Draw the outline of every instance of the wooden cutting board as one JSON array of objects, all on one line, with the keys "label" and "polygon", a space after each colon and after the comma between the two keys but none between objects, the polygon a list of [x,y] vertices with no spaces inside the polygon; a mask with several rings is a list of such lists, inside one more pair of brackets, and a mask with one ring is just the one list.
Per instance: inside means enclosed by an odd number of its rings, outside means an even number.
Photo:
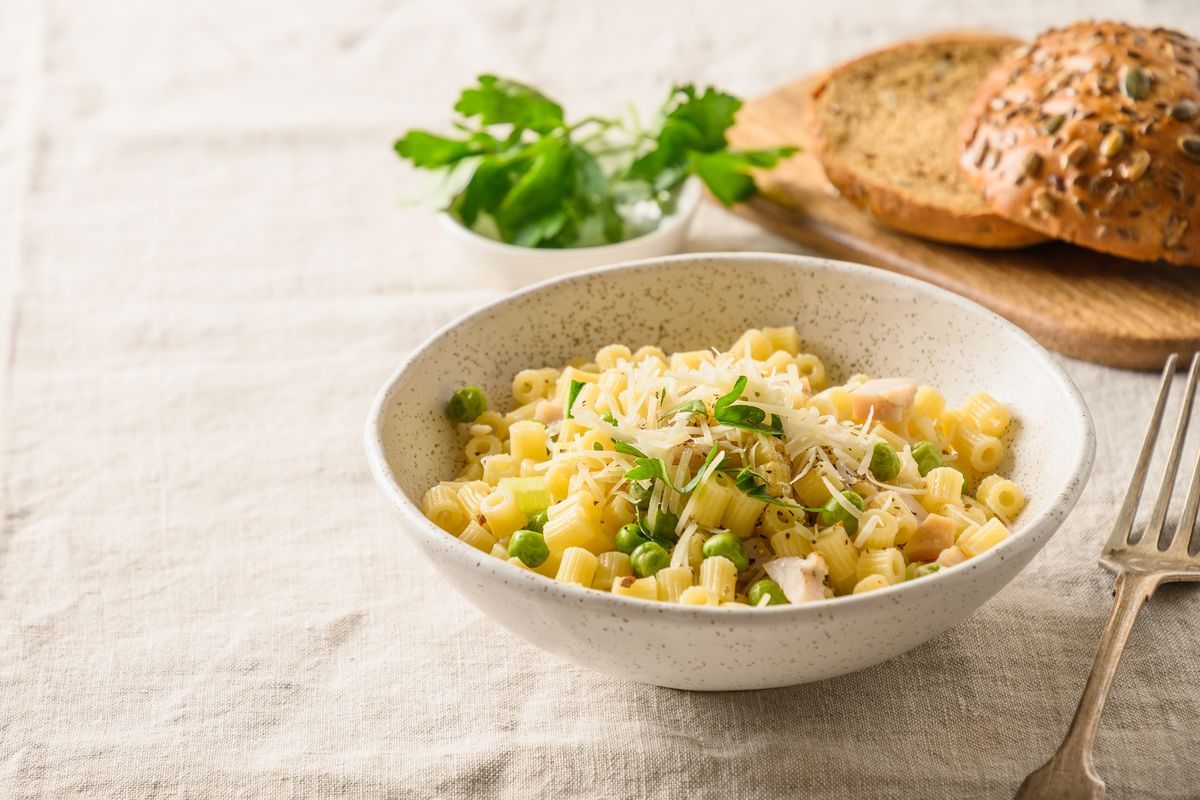
[{"label": "wooden cutting board", "polygon": [[[1046,346],[1070,356],[1117,367],[1157,370],[1171,351],[1189,355],[1200,348],[1200,269],[1127,261],[1057,242],[1020,250],[990,251],[928,242],[878,226],[859,208],[840,198],[825,179],[816,158],[802,153],[759,177],[760,196],[735,208],[741,215],[831,257],[860,262],[925,280],[970,298],[1014,322]],[[744,104],[729,138],[737,147],[768,147],[787,143],[805,146],[804,119],[810,88],[817,80],[811,77]]]}]

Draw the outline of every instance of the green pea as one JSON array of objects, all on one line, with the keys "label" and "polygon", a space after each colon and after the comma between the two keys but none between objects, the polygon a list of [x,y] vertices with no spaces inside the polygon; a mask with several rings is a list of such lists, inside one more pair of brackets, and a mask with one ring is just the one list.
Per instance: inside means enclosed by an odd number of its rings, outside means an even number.
[{"label": "green pea", "polygon": [[747,591],[747,597],[750,605],[758,606],[764,596],[769,598],[767,605],[780,605],[789,603],[781,588],[775,581],[768,579],[762,579],[751,585]]},{"label": "green pea", "polygon": [[527,567],[534,568],[541,566],[549,558],[549,551],[542,533],[531,530],[519,530],[512,534],[507,548],[509,555],[519,558]]},{"label": "green pea", "polygon": [[667,551],[660,545],[654,542],[645,542],[637,547],[630,556],[633,571],[637,577],[642,578],[653,576],[660,570],[669,566],[671,558]]},{"label": "green pea", "polygon": [[942,458],[940,450],[930,442],[926,441],[922,441],[914,445],[911,452],[914,459],[917,465],[920,475],[925,476],[929,471],[942,465]]},{"label": "green pea", "polygon": [[874,445],[869,468],[871,473],[878,480],[886,482],[896,477],[900,473],[901,465],[897,452],[885,442],[879,442]]},{"label": "green pea", "polygon": [[[846,509],[841,505],[835,497],[831,497],[822,508],[818,516],[818,522],[823,527],[829,527],[840,522],[848,534],[856,534],[858,527],[858,520]],[[840,495],[859,510],[864,508],[865,504],[861,496],[852,491],[843,491]]]},{"label": "green pea", "polygon": [[448,403],[446,411],[450,419],[456,422],[465,423],[472,422],[487,410],[486,399],[481,389],[476,386],[467,386],[455,392]]},{"label": "green pea", "polygon": [[546,509],[536,513],[528,519],[526,529],[532,531],[540,533],[544,532],[544,527],[548,520],[548,515]]},{"label": "green pea", "polygon": [[[652,538],[663,538],[674,542],[678,538],[676,531],[678,523],[678,516],[672,512],[660,509],[657,515],[652,529],[646,528],[646,534]],[[644,519],[643,524],[649,521]]]},{"label": "green pea", "polygon": [[737,536],[730,532],[723,532],[715,535],[706,540],[701,548],[704,558],[722,556],[730,560],[735,566],[739,574],[745,571],[749,565],[749,557],[743,544]]},{"label": "green pea", "polygon": [[627,555],[631,555],[641,544],[645,544],[649,541],[643,533],[640,526],[636,523],[629,523],[621,528],[618,532],[615,538],[615,546],[618,551]]}]

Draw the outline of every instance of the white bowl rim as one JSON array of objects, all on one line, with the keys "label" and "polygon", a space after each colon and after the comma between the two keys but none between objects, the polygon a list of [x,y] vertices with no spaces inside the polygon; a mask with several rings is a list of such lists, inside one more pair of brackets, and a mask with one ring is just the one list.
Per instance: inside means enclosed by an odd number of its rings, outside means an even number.
[{"label": "white bowl rim", "polygon": [[688,606],[635,599],[572,584],[564,584],[480,552],[433,524],[400,488],[387,462],[382,439],[384,412],[405,370],[445,333],[470,320],[486,314],[514,298],[536,292],[549,285],[587,280],[603,273],[652,268],[681,262],[716,259],[735,262],[765,262],[783,265],[816,267],[855,276],[868,276],[904,288],[915,289],[990,318],[1028,345],[1068,398],[1078,416],[1082,435],[1064,489],[1045,506],[1046,510],[1024,523],[1019,531],[969,562],[981,563],[999,558],[1019,541],[1045,529],[1056,530],[1077,503],[1091,472],[1097,440],[1091,414],[1077,387],[1058,361],[1030,335],[994,312],[973,301],[924,281],[865,265],[813,256],[748,251],[689,253],[631,261],[557,277],[531,285],[457,317],[430,335],[394,370],[376,396],[368,414],[364,434],[368,464],[378,486],[416,532],[444,543],[449,536],[458,545],[445,552],[471,570],[485,570],[495,578],[529,581],[529,591],[541,589],[540,596],[566,603],[592,602],[607,605],[613,613],[651,612],[686,618],[714,621],[724,615],[736,615],[740,625],[749,622],[773,623],[789,616],[804,618],[819,617],[848,606],[876,604],[904,593],[933,589],[934,585],[976,580],[968,569],[949,569],[870,592],[841,596],[803,604],[759,607],[721,606]]},{"label": "white bowl rim", "polygon": [[547,261],[569,257],[574,254],[603,255],[619,259],[623,250],[631,250],[669,236],[678,228],[688,223],[698,208],[701,197],[700,181],[692,176],[686,180],[681,188],[674,213],[663,217],[658,226],[653,229],[633,238],[602,245],[568,248],[539,248],[516,245],[496,240],[473,231],[465,226],[445,210],[438,213],[439,222],[453,235],[468,242],[471,246],[507,255],[514,255]]}]

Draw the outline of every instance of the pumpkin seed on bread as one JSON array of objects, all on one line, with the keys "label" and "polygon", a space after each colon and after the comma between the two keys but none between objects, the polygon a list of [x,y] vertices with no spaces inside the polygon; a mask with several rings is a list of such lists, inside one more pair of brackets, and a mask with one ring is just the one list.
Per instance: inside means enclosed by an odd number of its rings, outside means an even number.
[{"label": "pumpkin seed on bread", "polygon": [[830,182],[847,198],[889,227],[937,241],[989,248],[1020,247],[1044,241],[1044,236],[992,212],[977,189],[965,180],[957,165],[959,130],[965,113],[982,80],[1017,42],[1011,38],[987,34],[964,33],[943,35],[907,42],[862,57],[833,70],[814,90],[810,116],[814,153],[819,159]]},{"label": "pumpkin seed on bread", "polygon": [[961,167],[999,215],[1053,237],[1130,259],[1200,265],[1200,43],[1183,34],[1161,28],[1147,29],[1120,24],[1086,22],[1047,32],[1006,56],[983,82],[960,131]]}]

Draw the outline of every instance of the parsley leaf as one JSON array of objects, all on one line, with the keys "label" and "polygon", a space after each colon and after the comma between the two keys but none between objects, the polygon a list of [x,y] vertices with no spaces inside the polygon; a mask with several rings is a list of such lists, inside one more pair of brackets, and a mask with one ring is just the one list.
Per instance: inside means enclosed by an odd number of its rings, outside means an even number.
[{"label": "parsley leaf", "polygon": [[798,152],[795,147],[786,147],[754,151],[729,150],[726,133],[742,103],[738,98],[709,87],[699,94],[692,84],[674,88],[665,107],[665,117],[653,148],[634,162],[629,171],[630,176],[649,181],[658,192],[676,188],[690,174],[696,174],[723,205],[729,206],[753,195],[756,187],[749,169],[772,167],[780,160]]},{"label": "parsley leaf", "polygon": [[718,200],[727,205],[744,200],[756,191],[752,170],[768,168],[797,150],[790,147],[751,151],[730,149],[726,135],[742,102],[735,97],[711,87],[699,90],[693,85],[674,86],[650,130],[618,120],[590,117],[569,124],[561,105],[527,84],[491,75],[481,75],[476,84],[462,91],[455,105],[457,138],[419,130],[408,131],[395,144],[395,152],[418,168],[452,173],[457,191],[445,209],[472,230],[519,246],[561,248],[617,242],[647,233],[647,222],[637,221],[628,209],[647,200],[657,204],[663,217],[673,212],[683,183],[691,174],[699,177]]},{"label": "parsley leaf", "polygon": [[713,416],[720,424],[768,434],[777,437],[782,437],[782,423],[778,415],[772,415],[770,424],[765,426],[766,412],[754,406],[734,405],[735,401],[739,400],[748,382],[746,376],[739,376],[730,392],[718,398],[714,403]]},{"label": "parsley leaf", "polygon": [[563,108],[533,88],[518,82],[489,75],[483,75],[478,77],[478,86],[463,90],[454,109],[467,118],[478,116],[482,125],[507,124],[543,133],[551,131],[564,125]]},{"label": "parsley leaf", "polygon": [[469,138],[465,140],[456,140],[419,130],[412,130],[394,144],[398,156],[409,160],[417,167],[431,169],[453,165],[465,158],[494,150],[497,141],[491,136]]},{"label": "parsley leaf", "polygon": [[795,153],[795,148],[778,148],[770,150],[748,151],[723,151],[693,156],[690,167],[703,181],[716,198],[727,207],[747,199],[756,192],[756,185],[748,170],[754,168],[771,168],[780,160]]}]

